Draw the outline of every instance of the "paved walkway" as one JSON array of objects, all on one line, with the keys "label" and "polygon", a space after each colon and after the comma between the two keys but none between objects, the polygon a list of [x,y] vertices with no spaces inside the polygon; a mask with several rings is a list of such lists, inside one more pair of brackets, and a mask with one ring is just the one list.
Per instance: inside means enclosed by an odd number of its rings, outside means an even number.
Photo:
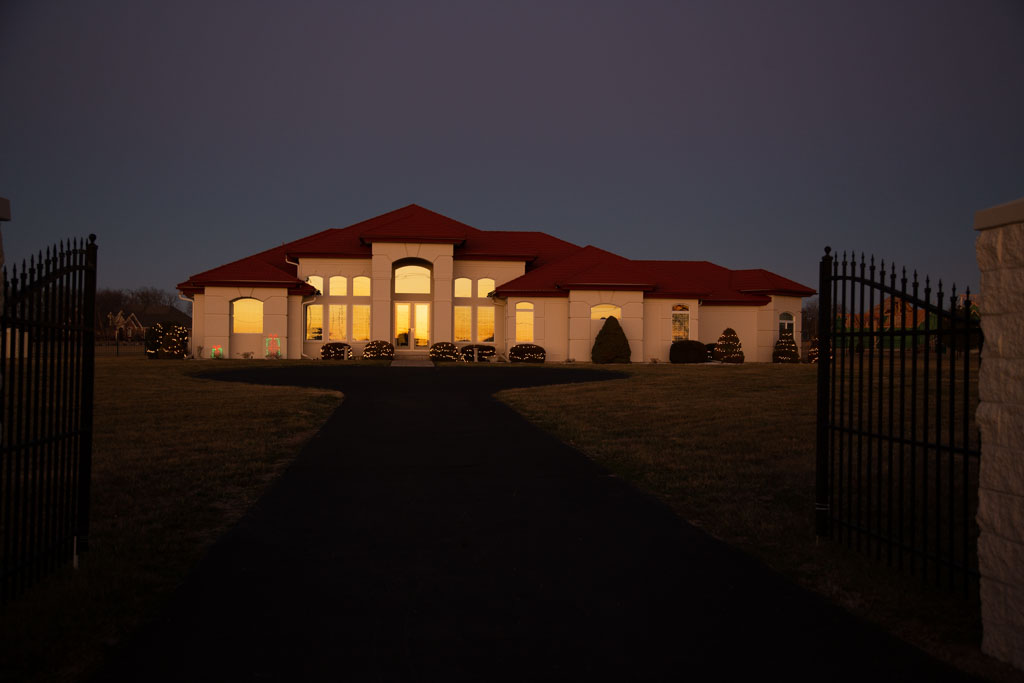
[{"label": "paved walkway", "polygon": [[168,613],[121,650],[99,680],[330,680],[413,681],[726,680],[773,675],[786,680],[960,680],[958,675],[923,654],[867,626],[676,518],[666,507],[606,473],[581,454],[542,433],[489,396],[505,386],[594,379],[594,371],[514,367],[393,369],[368,367],[308,366],[235,372],[236,378],[338,388],[346,401],[255,508],[211,550],[178,593]]}]

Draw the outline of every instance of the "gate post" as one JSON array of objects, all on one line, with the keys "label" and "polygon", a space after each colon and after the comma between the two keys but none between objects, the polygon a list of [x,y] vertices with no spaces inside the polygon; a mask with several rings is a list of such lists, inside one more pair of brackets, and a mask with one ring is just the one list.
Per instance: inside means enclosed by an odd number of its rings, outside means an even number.
[{"label": "gate post", "polygon": [[88,550],[88,541],[90,498],[94,403],[95,327],[95,299],[97,276],[97,254],[96,235],[90,234],[88,243],[85,248],[85,258],[82,333],[82,365],[80,407],[81,422],[78,485],[78,516],[76,552],[84,552]]},{"label": "gate post", "polygon": [[832,309],[832,287],[831,283],[833,264],[830,247],[826,246],[819,268],[818,351],[816,454],[816,488],[815,515],[816,537],[831,537],[829,475],[829,426],[830,378],[833,318]]}]

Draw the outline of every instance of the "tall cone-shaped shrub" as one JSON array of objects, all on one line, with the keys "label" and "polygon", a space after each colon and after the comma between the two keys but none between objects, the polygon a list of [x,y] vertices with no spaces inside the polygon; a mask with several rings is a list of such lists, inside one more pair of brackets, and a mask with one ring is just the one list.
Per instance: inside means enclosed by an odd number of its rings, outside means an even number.
[{"label": "tall cone-shaped shrub", "polygon": [[798,363],[800,359],[799,350],[792,333],[788,332],[782,334],[776,343],[773,351],[772,358],[773,363]]},{"label": "tall cone-shaped shrub", "polygon": [[720,336],[713,353],[714,360],[726,363],[744,363],[744,354],[742,350],[742,346],[737,334],[732,328],[726,328]]},{"label": "tall cone-shaped shrub", "polygon": [[610,315],[596,337],[592,352],[592,361],[599,364],[614,363],[629,363],[631,354],[630,346],[623,330],[616,317]]}]

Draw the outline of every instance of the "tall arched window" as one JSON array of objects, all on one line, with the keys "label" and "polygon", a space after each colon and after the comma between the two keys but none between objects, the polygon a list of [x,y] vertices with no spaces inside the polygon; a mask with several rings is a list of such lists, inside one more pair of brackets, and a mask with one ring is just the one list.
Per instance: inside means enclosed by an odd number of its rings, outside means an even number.
[{"label": "tall arched window", "polygon": [[454,284],[454,297],[459,298],[471,298],[473,295],[473,281],[469,278],[460,277],[455,279]]},{"label": "tall arched window", "polygon": [[353,277],[352,296],[371,296],[371,278],[364,276],[358,276],[354,278]]},{"label": "tall arched window", "polygon": [[622,317],[621,311],[621,307],[610,304],[599,304],[591,307],[591,320],[604,320],[612,316],[621,321]]},{"label": "tall arched window", "polygon": [[329,296],[347,296],[347,279],[343,276],[331,276],[329,280]]},{"label": "tall arched window", "polygon": [[780,336],[784,334],[794,334],[795,329],[793,313],[784,312],[779,315],[779,332]]},{"label": "tall arched window", "polygon": [[495,281],[491,278],[480,278],[477,282],[477,298],[485,298],[489,296],[489,294],[495,290]]},{"label": "tall arched window", "polygon": [[399,294],[429,294],[431,290],[431,272],[429,268],[417,265],[405,265],[395,268],[394,275],[394,293]]},{"label": "tall arched window", "polygon": [[324,291],[323,276],[313,275],[308,276],[306,281],[310,284],[317,290],[322,293]]},{"label": "tall arched window", "polygon": [[534,304],[527,302],[520,302],[516,304],[515,312],[516,342],[534,342]]},{"label": "tall arched window", "polygon": [[255,333],[260,335],[263,331],[263,302],[253,298],[242,298],[233,301],[231,307],[233,333],[248,334]]},{"label": "tall arched window", "polygon": [[689,311],[688,306],[681,304],[675,304],[672,308],[671,328],[672,342],[686,340],[689,338]]}]

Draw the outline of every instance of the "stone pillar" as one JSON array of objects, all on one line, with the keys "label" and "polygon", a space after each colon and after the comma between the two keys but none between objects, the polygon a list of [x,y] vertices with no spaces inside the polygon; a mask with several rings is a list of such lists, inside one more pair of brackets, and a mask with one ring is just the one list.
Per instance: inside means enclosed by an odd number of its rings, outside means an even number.
[{"label": "stone pillar", "polygon": [[371,292],[372,297],[371,322],[371,340],[387,340],[393,343],[391,325],[392,306],[391,299],[391,282],[393,258],[390,254],[378,249],[380,245],[376,243],[373,246],[373,252],[371,266],[372,277]]},{"label": "stone pillar", "polygon": [[434,342],[451,342],[453,337],[453,256],[442,255],[436,257],[433,262],[433,327],[431,335]]},{"label": "stone pillar", "polygon": [[979,381],[980,402],[976,416],[981,435],[980,486],[977,519],[981,530],[978,545],[983,632],[982,651],[1024,670],[1024,203],[1023,199],[977,212],[975,216],[976,251],[981,277],[981,324],[985,339]]}]

